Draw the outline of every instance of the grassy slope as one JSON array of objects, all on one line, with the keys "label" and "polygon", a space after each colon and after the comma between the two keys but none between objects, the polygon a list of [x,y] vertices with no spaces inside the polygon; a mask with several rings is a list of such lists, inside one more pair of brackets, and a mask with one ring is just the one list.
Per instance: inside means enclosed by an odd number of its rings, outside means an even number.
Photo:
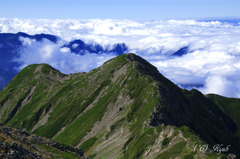
[{"label": "grassy slope", "polygon": [[225,113],[235,122],[238,130],[235,135],[239,138],[240,138],[240,106],[240,99],[236,98],[229,98],[213,94],[208,94],[207,97],[208,98],[211,100]]},{"label": "grassy slope", "polygon": [[[81,140],[89,133],[96,123],[106,117],[106,112],[111,111],[119,97],[130,98],[131,102],[127,105],[122,105],[121,118],[118,116],[113,117],[109,123],[110,130],[101,128],[96,134],[82,143],[80,147],[87,151],[87,154],[100,158],[107,158],[112,154],[120,158],[137,158],[141,157],[148,158],[146,152],[153,146],[165,128],[160,126],[156,127],[148,127],[148,121],[154,108],[159,104],[158,83],[148,75],[140,74],[136,69],[136,62],[130,62],[125,59],[126,55],[122,55],[107,62],[102,66],[82,76],[77,76],[71,75],[67,76],[60,73],[46,65],[42,65],[42,69],[36,73],[38,65],[32,65],[21,71],[5,89],[0,92],[1,113],[1,121],[7,125],[26,129],[33,132],[38,135],[47,137],[68,145],[78,145]],[[177,146],[169,147],[169,143],[179,132],[178,128],[173,127],[175,133],[167,140],[158,142],[159,146],[164,145],[158,155],[166,151],[170,154],[184,156],[196,156],[201,152],[194,152],[190,148],[186,148],[188,142],[192,143],[195,141],[202,143],[192,132],[184,133],[188,141],[180,140],[176,142]],[[125,135],[128,139],[122,144],[118,145],[121,139],[114,143],[111,137],[119,133],[122,129],[129,130]],[[116,75],[115,73],[125,65],[127,70],[125,74],[119,75],[117,81],[111,82]],[[11,114],[13,107],[25,103],[16,113],[11,119],[8,114]],[[97,150],[103,145],[104,141],[111,143],[103,152]],[[36,86],[33,95],[28,97],[30,100],[24,103],[27,97],[33,86]],[[38,127],[35,127],[40,121],[44,121]],[[38,74],[43,75],[35,78]],[[156,153],[151,156],[157,157]],[[177,148],[182,150],[175,151]],[[216,153],[212,155],[218,156]],[[113,147],[117,148],[114,151]]]}]

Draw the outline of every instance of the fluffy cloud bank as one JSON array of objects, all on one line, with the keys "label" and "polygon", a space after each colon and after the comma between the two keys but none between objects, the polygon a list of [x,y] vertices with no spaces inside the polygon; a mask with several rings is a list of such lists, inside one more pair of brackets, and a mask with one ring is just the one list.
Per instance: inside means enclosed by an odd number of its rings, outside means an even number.
[{"label": "fluffy cloud bank", "polygon": [[72,53],[71,53],[69,48],[62,48],[60,44],[56,44],[46,39],[43,40],[39,42],[26,38],[20,38],[24,46],[20,49],[19,53],[18,58],[14,59],[14,61],[15,61],[21,64],[21,65],[18,69],[20,70],[25,67],[31,64],[40,63],[46,63],[59,70],[64,73],[88,72],[89,71],[95,68],[100,66],[106,61],[114,57],[114,55],[110,54],[103,54],[99,55],[97,54],[85,53],[84,55],[80,55]]},{"label": "fluffy cloud bank", "polygon": [[[179,20],[157,21],[140,21],[118,20],[100,20],[96,19],[90,20],[52,20],[12,19],[2,19],[0,21],[0,33],[8,33],[25,32],[29,34],[45,33],[58,36],[64,41],[70,41],[76,39],[80,39],[87,43],[98,43],[104,47],[118,43],[125,43],[128,47],[129,51],[137,54],[145,58],[158,68],[161,73],[174,82],[183,87],[193,88],[197,86],[204,93],[215,93],[230,97],[240,97],[240,90],[239,86],[240,82],[240,24],[237,20],[233,23],[213,21]],[[83,71],[87,71],[100,65],[105,61],[115,56],[114,55],[104,54],[99,55],[87,53],[83,55],[72,54],[69,50],[60,48],[60,41],[57,45],[46,40],[41,42],[32,41],[28,42],[26,38],[23,42],[25,46],[20,52],[20,57],[16,60],[24,66],[33,63],[48,63],[66,73]],[[183,47],[187,48],[186,54],[182,56],[171,56],[177,51]]]},{"label": "fluffy cloud bank", "polygon": [[224,96],[235,97],[240,97],[240,80],[235,81],[229,80],[222,76],[214,75],[212,76],[207,77],[205,86],[204,88],[200,88],[200,92],[201,91],[204,93],[211,93],[220,94]]}]

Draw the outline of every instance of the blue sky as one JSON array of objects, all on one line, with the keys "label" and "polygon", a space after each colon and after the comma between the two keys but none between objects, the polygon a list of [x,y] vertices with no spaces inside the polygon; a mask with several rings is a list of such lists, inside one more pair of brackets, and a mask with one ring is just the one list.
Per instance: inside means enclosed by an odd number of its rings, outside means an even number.
[{"label": "blue sky", "polygon": [[202,18],[223,17],[240,17],[240,0],[0,0],[0,17],[11,18],[28,18],[69,19],[91,19],[95,18],[104,19],[121,19],[144,20],[172,19]]}]

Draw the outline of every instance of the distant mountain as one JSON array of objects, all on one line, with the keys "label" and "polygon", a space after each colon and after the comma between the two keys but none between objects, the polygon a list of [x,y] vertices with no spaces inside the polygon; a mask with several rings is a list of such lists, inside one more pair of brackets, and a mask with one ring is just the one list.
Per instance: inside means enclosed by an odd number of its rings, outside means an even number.
[{"label": "distant mountain", "polygon": [[171,55],[176,56],[180,56],[180,57],[188,53],[189,48],[188,47],[184,47],[180,49],[173,54]]},{"label": "distant mountain", "polygon": [[126,53],[126,52],[128,49],[128,48],[124,43],[120,44],[116,44],[112,46],[110,47],[112,48],[103,48],[101,45],[97,44],[87,44],[85,43],[81,40],[75,40],[63,46],[64,47],[70,48],[71,52],[74,53],[84,55],[86,52],[98,54],[107,53],[113,53],[117,55],[120,55]]},{"label": "distant mountain", "polygon": [[[117,57],[106,62],[102,66],[87,73],[81,73],[66,75],[46,64],[36,64],[28,66],[18,73],[6,87],[0,91],[0,122],[7,126],[23,129],[32,133],[49,138],[62,144],[71,145],[82,149],[85,153],[85,157],[96,158],[152,158],[203,158],[234,157],[233,153],[238,156],[240,151],[239,145],[238,126],[240,124],[224,111],[211,99],[207,98],[197,90],[190,91],[181,89],[173,83],[160,74],[156,68],[139,56],[132,54],[125,54]],[[222,144],[221,148],[215,146]]]}]

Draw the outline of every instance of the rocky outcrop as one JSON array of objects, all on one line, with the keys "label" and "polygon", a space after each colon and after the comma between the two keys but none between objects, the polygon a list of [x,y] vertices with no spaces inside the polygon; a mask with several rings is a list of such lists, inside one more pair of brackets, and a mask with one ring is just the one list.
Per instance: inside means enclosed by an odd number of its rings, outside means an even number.
[{"label": "rocky outcrop", "polygon": [[17,159],[30,158],[41,158],[43,157],[39,156],[36,154],[24,148],[21,144],[15,143],[8,143],[1,141],[0,142],[0,150],[1,150],[0,154],[0,158],[5,159],[14,159],[19,158]]},{"label": "rocky outcrop", "polygon": [[[58,154],[71,153],[75,154],[75,157],[78,157],[84,159],[84,154],[82,150],[69,146],[64,146],[58,143],[51,140],[34,135],[30,134],[25,131],[20,130],[12,128],[1,126],[0,127],[0,158],[7,159],[23,159],[27,158],[31,159],[50,158],[62,158],[60,154],[59,156]],[[55,149],[54,151],[50,151],[48,150],[53,150],[51,149]]]}]

